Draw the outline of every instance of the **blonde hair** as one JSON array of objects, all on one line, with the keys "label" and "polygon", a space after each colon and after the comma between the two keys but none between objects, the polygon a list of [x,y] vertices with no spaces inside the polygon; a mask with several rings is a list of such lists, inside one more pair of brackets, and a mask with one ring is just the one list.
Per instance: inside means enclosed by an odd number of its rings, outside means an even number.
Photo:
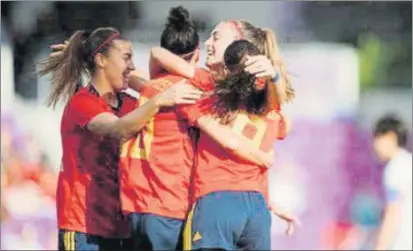
[{"label": "blonde hair", "polygon": [[[286,68],[284,63],[281,57],[277,39],[274,33],[271,29],[265,28],[262,29],[254,26],[250,23],[244,20],[239,20],[235,21],[231,20],[231,24],[237,25],[236,29],[239,36],[239,39],[243,39],[247,40],[255,45],[259,49],[261,53],[268,57],[268,58],[272,63],[275,68],[279,71],[280,76],[280,80],[286,87],[286,96],[285,101],[288,102],[292,101],[295,97],[295,91],[288,76]],[[273,97],[271,100],[274,102],[283,103],[278,100],[278,96],[276,93],[275,86],[271,85],[269,88],[269,95]],[[273,100],[275,96],[277,100]]]}]

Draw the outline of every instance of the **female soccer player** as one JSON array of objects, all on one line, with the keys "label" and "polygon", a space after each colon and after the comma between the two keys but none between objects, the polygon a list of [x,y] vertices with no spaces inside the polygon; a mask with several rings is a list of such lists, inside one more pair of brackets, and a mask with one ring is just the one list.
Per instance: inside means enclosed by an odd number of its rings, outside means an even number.
[{"label": "female soccer player", "polygon": [[[120,143],[136,133],[163,107],[173,106],[178,103],[190,104],[200,97],[201,92],[187,85],[176,85],[155,96],[140,107],[136,109],[136,100],[126,94],[118,92],[126,87],[130,72],[135,69],[132,59],[132,50],[131,43],[121,37],[118,31],[112,28],[99,28],[90,33],[79,31],[72,36],[64,53],[56,57],[51,57],[44,62],[40,75],[52,73],[53,89],[49,99],[49,105],[54,105],[62,98],[67,98],[67,102],[62,116],[61,131],[63,154],[61,171],[59,175],[57,194],[57,207],[59,234],[59,250],[116,250],[121,248],[122,240],[130,236],[129,221],[120,213],[118,167]],[[77,82],[83,73],[91,76],[90,84],[85,88],[77,90]]]},{"label": "female soccer player", "polygon": [[[184,250],[215,249],[234,250],[238,249],[255,250],[267,250],[271,248],[270,241],[271,215],[267,204],[268,182],[268,168],[246,162],[234,156],[230,156],[208,135],[201,131],[200,137],[197,148],[193,186],[195,205],[187,220],[187,228],[184,235]],[[195,120],[201,123],[206,114],[214,118],[218,118],[222,124],[229,124],[234,131],[249,138],[252,145],[256,146],[265,151],[271,151],[274,141],[278,138],[285,136],[280,124],[282,118],[273,106],[269,94],[270,80],[256,77],[245,70],[245,66],[248,56],[259,55],[260,50],[247,40],[237,40],[225,50],[226,78],[217,81],[212,97],[203,100],[195,106],[200,118]]]}]

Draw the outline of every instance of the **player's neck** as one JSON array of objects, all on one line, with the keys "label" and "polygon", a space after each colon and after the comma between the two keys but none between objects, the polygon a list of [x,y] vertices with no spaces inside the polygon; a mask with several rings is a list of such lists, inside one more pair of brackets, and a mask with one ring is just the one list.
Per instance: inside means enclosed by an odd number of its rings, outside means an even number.
[{"label": "player's neck", "polygon": [[99,94],[103,96],[109,93],[114,93],[114,89],[112,88],[108,79],[103,72],[99,71],[97,71],[92,77],[90,84],[94,86],[99,93]]},{"label": "player's neck", "polygon": [[99,94],[106,102],[112,106],[116,106],[116,104],[115,104],[117,100],[116,95],[113,89],[110,85],[107,79],[103,76],[99,75],[95,75],[92,79],[91,83],[90,83],[96,90]]},{"label": "player's neck", "polygon": [[395,148],[390,152],[389,157],[390,157],[389,160],[391,160],[397,157],[397,156],[405,149],[401,147],[397,147]]},{"label": "player's neck", "polygon": [[215,63],[217,64],[209,65],[208,64],[208,68],[210,72],[215,79],[221,79],[225,77],[226,73],[225,68],[223,64],[224,63]]}]

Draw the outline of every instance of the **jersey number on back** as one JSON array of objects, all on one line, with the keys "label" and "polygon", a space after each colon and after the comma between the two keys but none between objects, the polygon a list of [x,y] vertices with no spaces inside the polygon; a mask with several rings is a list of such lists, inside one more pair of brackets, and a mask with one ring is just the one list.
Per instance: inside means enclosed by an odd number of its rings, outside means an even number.
[{"label": "jersey number on back", "polygon": [[[133,158],[138,159],[148,160],[150,152],[153,139],[154,127],[154,118],[151,118],[149,122],[141,130],[136,137],[129,140],[122,145],[121,154],[121,158],[127,157],[129,152],[129,157]],[[143,106],[148,100],[145,96],[139,96],[139,107]]]}]

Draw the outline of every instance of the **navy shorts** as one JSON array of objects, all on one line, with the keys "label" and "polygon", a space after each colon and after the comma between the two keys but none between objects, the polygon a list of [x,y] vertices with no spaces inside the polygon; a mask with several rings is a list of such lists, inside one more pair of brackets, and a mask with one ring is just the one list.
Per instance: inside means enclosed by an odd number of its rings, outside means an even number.
[{"label": "navy shorts", "polygon": [[73,231],[59,229],[58,238],[58,251],[83,250],[95,251],[102,250],[131,250],[131,239],[106,238],[94,235]]},{"label": "navy shorts", "polygon": [[238,250],[238,249],[251,250],[271,250],[270,240],[271,218],[269,209],[262,194],[257,192],[227,191],[220,191],[208,194],[198,199],[188,216],[183,236],[184,236],[183,245],[184,250],[211,249]]},{"label": "navy shorts", "polygon": [[138,213],[132,213],[131,216],[132,226],[133,250],[182,250],[182,230],[184,221],[183,220],[153,215],[154,214]]}]

